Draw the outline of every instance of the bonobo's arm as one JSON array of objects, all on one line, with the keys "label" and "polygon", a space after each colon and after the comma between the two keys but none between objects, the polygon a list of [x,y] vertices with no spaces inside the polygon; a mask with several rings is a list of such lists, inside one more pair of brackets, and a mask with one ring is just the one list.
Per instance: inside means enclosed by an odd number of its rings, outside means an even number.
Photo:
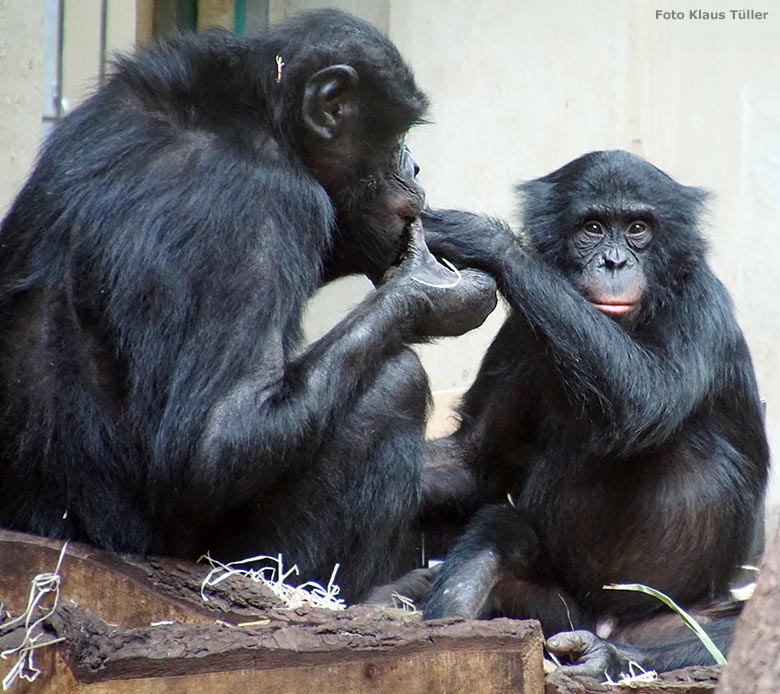
[{"label": "bonobo's arm", "polygon": [[465,394],[458,408],[459,426],[451,436],[427,442],[423,473],[423,507],[425,519],[456,521],[486,502],[506,502],[506,490],[514,487],[526,446],[531,445],[535,437],[536,409],[533,395],[535,391],[533,367],[529,367],[529,354],[539,350],[537,339],[518,316],[510,316],[501,328],[485,354],[475,381]]},{"label": "bonobo's arm", "polygon": [[[495,284],[489,276],[479,271],[464,270],[454,286],[431,286],[444,280],[428,267],[432,260],[419,236],[411,241],[404,261],[389,274],[389,278],[328,333],[292,362],[285,363],[282,353],[265,360],[279,365],[273,377],[247,377],[213,405],[197,453],[206,465],[195,466],[211,485],[219,485],[219,470],[228,466],[253,482],[248,485],[247,493],[270,484],[293,465],[310,463],[330,431],[339,425],[339,419],[370,382],[386,358],[406,344],[434,336],[459,334],[480,325],[496,304]],[[236,490],[233,481],[226,481],[224,495],[234,497]],[[280,346],[281,332],[268,341]],[[445,278],[453,285],[455,277],[451,274]]]},{"label": "bonobo's arm", "polygon": [[572,286],[567,278],[520,243],[507,226],[492,220],[459,211],[426,211],[423,216],[427,241],[432,251],[464,266],[480,268],[495,277],[500,291],[515,311],[524,318],[547,348],[544,352],[560,374],[560,379],[583,413],[610,422],[601,440],[593,442],[595,449],[624,455],[666,440],[705,396],[723,386],[717,380],[723,378],[721,366],[731,357],[741,362],[747,359],[743,341],[731,314],[729,296],[705,266],[696,270],[683,289],[679,301],[658,309],[666,312],[651,340],[638,341],[611,319],[594,309]]},{"label": "bonobo's arm", "polygon": [[462,425],[457,432],[447,437],[426,442],[422,475],[422,511],[421,519],[424,527],[429,525],[458,524],[475,510],[483,499],[483,490],[480,483],[481,476],[476,463],[476,447],[472,445]]}]

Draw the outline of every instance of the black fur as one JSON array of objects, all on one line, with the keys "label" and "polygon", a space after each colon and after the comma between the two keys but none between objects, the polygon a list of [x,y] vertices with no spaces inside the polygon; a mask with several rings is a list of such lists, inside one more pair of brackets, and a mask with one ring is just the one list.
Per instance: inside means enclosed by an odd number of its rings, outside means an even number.
[{"label": "black fur", "polygon": [[[501,614],[541,617],[546,635],[571,628],[594,629],[604,618],[617,620],[613,636],[664,609],[645,595],[601,590],[606,583],[639,582],[663,591],[685,606],[715,604],[726,595],[731,577],[749,549],[755,523],[759,520],[768,467],[768,451],[758,393],[747,345],[737,324],[729,296],[704,259],[705,245],[698,227],[704,193],[679,184],[644,160],[624,152],[591,152],[546,177],[521,185],[525,245],[499,224],[461,212],[429,213],[424,220],[433,252],[492,272],[513,312],[490,347],[477,378],[463,400],[459,431],[430,447],[425,486],[430,512],[455,514],[465,506],[504,501],[508,492],[517,508],[492,506],[474,518],[464,539],[456,544],[438,577],[424,612],[429,618],[455,613],[470,617]],[[640,301],[627,316],[606,316],[586,299],[583,281],[587,263],[575,251],[579,227],[594,217],[607,228],[640,214],[654,230],[649,247],[625,255],[645,290]],[[464,606],[454,587],[472,578],[484,587],[486,579],[475,570],[474,556],[482,546],[501,556],[501,570],[485,569],[492,576],[487,593]],[[712,661],[694,650],[686,657],[661,645],[645,659],[653,667]],[[627,246],[622,232],[606,241],[612,250]],[[609,283],[616,272],[599,264]]]},{"label": "black fur", "polygon": [[[420,464],[429,387],[421,365],[405,345],[431,335],[429,316],[444,315],[465,330],[455,291],[444,297],[409,278],[416,259],[410,259],[323,339],[302,350],[300,322],[305,303],[325,280],[357,271],[378,280],[408,242],[408,221],[419,213],[424,195],[400,140],[409,127],[423,119],[427,103],[393,44],[372,26],[339,11],[314,11],[251,39],[220,32],[182,37],[119,60],[107,84],[62,122],[46,143],[35,170],[4,221],[0,235],[0,521],[3,527],[93,543],[112,550],[196,557],[207,550],[223,561],[280,552],[308,578],[327,581],[336,561],[343,564],[337,580],[349,600],[393,575],[395,558],[418,508]],[[323,125],[318,132],[301,114],[306,108]],[[334,72],[327,80],[316,81],[323,68]]]}]

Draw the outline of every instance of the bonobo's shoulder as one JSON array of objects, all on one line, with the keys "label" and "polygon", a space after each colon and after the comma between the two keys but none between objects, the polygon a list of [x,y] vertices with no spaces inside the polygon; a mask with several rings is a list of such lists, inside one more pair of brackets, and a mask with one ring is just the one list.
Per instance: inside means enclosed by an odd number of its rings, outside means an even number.
[{"label": "bonobo's shoulder", "polygon": [[689,289],[689,293],[699,298],[703,306],[719,306],[724,311],[730,313],[734,311],[732,298],[724,283],[720,280],[706,262],[702,262],[700,266],[692,273],[685,283]]},{"label": "bonobo's shoulder", "polygon": [[92,108],[102,110],[101,117],[114,120],[121,119],[123,127],[127,120],[152,115],[168,121],[170,125],[190,127],[215,123],[226,129],[237,128],[250,118],[262,123],[262,111],[266,103],[265,86],[260,84],[259,65],[263,66],[263,74],[269,81],[277,70],[273,58],[261,61],[256,55],[251,40],[223,30],[211,30],[197,34],[182,34],[158,43],[140,47],[135,52],[118,55],[112,63],[106,82],[88,102],[92,102]]}]

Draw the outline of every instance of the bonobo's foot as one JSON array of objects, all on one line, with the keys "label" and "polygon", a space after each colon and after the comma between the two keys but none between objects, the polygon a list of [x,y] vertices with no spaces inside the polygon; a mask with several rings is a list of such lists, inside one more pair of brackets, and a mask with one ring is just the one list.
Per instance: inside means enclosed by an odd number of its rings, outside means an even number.
[{"label": "bonobo's foot", "polygon": [[457,336],[481,325],[497,304],[496,284],[492,277],[481,271],[470,269],[459,270],[446,268],[431,254],[426,245],[421,222],[418,218],[410,224],[408,245],[400,263],[386,271],[382,283],[399,282],[409,282],[428,299],[428,309],[417,322],[416,331],[422,336],[432,337]]},{"label": "bonobo's foot", "polygon": [[438,567],[431,567],[412,570],[394,582],[382,585],[372,589],[363,601],[364,603],[392,607],[398,607],[398,599],[393,596],[397,595],[412,600],[418,608],[426,598],[434,581]]},{"label": "bonobo's foot", "polygon": [[628,664],[632,658],[612,644],[585,630],[557,633],[546,641],[546,648],[562,662],[561,668],[565,673],[575,675],[583,675],[603,680],[606,675],[616,679],[622,672],[629,672]]},{"label": "bonobo's foot", "polygon": [[441,259],[448,267],[444,265],[432,255],[426,244],[421,220],[417,218],[410,226],[409,230],[410,238],[407,254],[416,256],[411,278],[415,281],[428,286],[440,288],[454,288],[460,282],[460,272],[445,259]]}]

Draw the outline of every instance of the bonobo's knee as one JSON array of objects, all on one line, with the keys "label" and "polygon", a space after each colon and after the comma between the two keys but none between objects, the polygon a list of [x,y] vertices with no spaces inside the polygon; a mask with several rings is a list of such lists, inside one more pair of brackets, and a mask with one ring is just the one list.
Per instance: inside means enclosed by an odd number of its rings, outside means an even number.
[{"label": "bonobo's knee", "polygon": [[482,508],[473,518],[462,535],[456,542],[444,563],[424,607],[424,617],[428,619],[450,616],[473,618],[489,616],[492,608],[491,599],[494,588],[504,576],[514,574],[520,576],[530,573],[538,558],[539,546],[537,537],[524,515],[509,506],[492,505]]},{"label": "bonobo's knee", "polygon": [[522,575],[536,562],[540,551],[538,537],[525,514],[507,505],[491,505],[484,507],[474,515],[462,535],[457,541],[450,554],[453,559],[466,556],[486,548],[493,549],[501,559],[506,568]]},{"label": "bonobo's knee", "polygon": [[368,389],[361,404],[363,409],[370,409],[369,416],[378,415],[382,418],[389,418],[393,420],[407,420],[424,424],[431,398],[427,375],[416,353],[408,348],[404,348],[390,357],[381,367],[372,387]]}]

